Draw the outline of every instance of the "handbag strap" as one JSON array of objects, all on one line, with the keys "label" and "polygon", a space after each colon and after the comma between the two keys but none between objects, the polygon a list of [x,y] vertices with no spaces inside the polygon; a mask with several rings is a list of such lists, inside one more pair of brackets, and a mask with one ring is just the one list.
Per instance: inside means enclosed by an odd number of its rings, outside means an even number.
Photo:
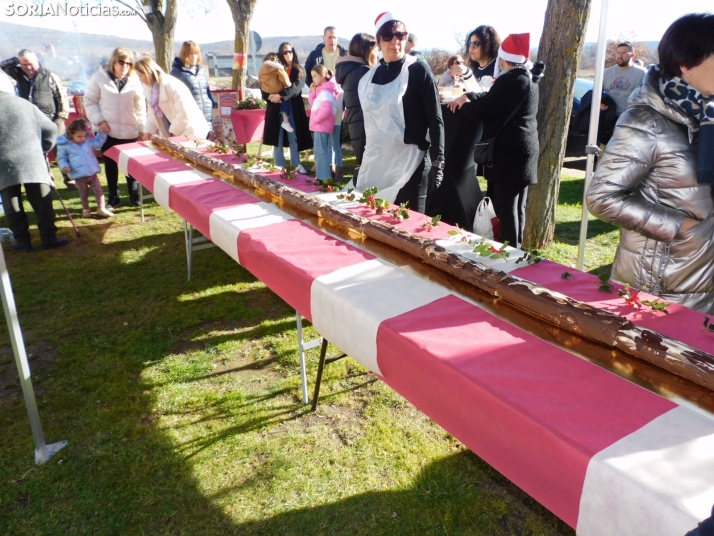
[{"label": "handbag strap", "polygon": [[491,139],[495,139],[498,134],[505,126],[514,116],[524,103],[530,95],[532,83],[532,81],[528,88],[528,91],[522,100],[519,104],[511,113],[506,120],[496,132]]}]

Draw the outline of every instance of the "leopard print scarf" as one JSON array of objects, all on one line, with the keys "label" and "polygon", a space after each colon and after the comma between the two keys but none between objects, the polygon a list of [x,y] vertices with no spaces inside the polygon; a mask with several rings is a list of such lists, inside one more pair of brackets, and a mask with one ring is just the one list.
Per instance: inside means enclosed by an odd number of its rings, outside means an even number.
[{"label": "leopard print scarf", "polygon": [[680,109],[695,120],[699,125],[697,168],[697,178],[699,183],[714,185],[714,97],[706,98],[684,80],[678,77],[670,77],[665,75],[660,78],[660,92],[665,97],[666,101]]}]

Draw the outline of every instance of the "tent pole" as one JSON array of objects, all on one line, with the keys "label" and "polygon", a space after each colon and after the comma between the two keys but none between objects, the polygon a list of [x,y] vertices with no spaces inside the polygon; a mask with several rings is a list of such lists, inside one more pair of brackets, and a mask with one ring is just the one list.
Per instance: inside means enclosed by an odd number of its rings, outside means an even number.
[{"label": "tent pole", "polygon": [[600,152],[597,142],[597,137],[602,91],[605,56],[607,40],[606,40],[608,8],[609,0],[601,0],[600,23],[595,68],[595,75],[591,105],[588,138],[588,144],[586,148],[587,161],[582,206],[582,210],[579,243],[576,268],[583,271],[589,215],[586,203],[586,195],[593,175],[595,158]]},{"label": "tent pole", "polygon": [[47,461],[57,452],[67,444],[67,440],[47,445],[44,436],[32,384],[30,370],[18,317],[12,289],[3,251],[0,246],[0,289],[4,311],[7,323],[18,373],[35,443],[35,464],[41,464]]}]

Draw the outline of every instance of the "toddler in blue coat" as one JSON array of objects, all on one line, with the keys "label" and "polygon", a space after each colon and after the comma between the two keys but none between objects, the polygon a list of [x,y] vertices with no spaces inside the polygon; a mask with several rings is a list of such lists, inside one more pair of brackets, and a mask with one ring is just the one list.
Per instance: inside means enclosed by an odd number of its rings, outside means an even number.
[{"label": "toddler in blue coat", "polygon": [[101,217],[109,217],[114,215],[105,205],[105,198],[102,187],[97,176],[100,170],[98,161],[94,153],[95,149],[100,149],[106,140],[107,134],[100,132],[95,135],[87,132],[87,122],[83,119],[78,119],[70,123],[65,134],[57,138],[57,146],[58,150],[57,161],[60,167],[75,183],[79,191],[83,210],[83,217],[91,216],[88,199],[88,191],[90,186],[94,192],[97,202],[97,215]]}]

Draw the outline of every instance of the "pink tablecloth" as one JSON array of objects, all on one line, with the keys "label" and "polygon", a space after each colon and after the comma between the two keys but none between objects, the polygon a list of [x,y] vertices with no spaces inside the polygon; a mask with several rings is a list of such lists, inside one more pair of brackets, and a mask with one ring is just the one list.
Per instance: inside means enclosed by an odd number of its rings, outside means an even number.
[{"label": "pink tablecloth", "polygon": [[[660,397],[497,318],[446,289],[328,235],[282,212],[277,205],[259,200],[214,178],[207,177],[141,143],[113,147],[107,154],[157,195],[156,199],[177,212],[311,321],[318,332],[380,377],[494,467],[577,530],[579,535],[681,536],[709,514],[714,498],[714,419]],[[622,310],[621,299],[598,293],[590,275],[568,269],[575,277],[561,280],[564,267],[546,261],[525,267],[504,263],[504,269],[587,302],[628,315],[636,323],[653,327],[710,352],[714,350],[711,334],[690,326],[702,315],[673,305],[670,315]],[[434,239],[446,238],[446,225],[432,230]],[[424,217],[408,219],[405,225],[415,230]],[[315,194],[334,201],[334,194]],[[315,190],[302,181],[304,191]]]}]

